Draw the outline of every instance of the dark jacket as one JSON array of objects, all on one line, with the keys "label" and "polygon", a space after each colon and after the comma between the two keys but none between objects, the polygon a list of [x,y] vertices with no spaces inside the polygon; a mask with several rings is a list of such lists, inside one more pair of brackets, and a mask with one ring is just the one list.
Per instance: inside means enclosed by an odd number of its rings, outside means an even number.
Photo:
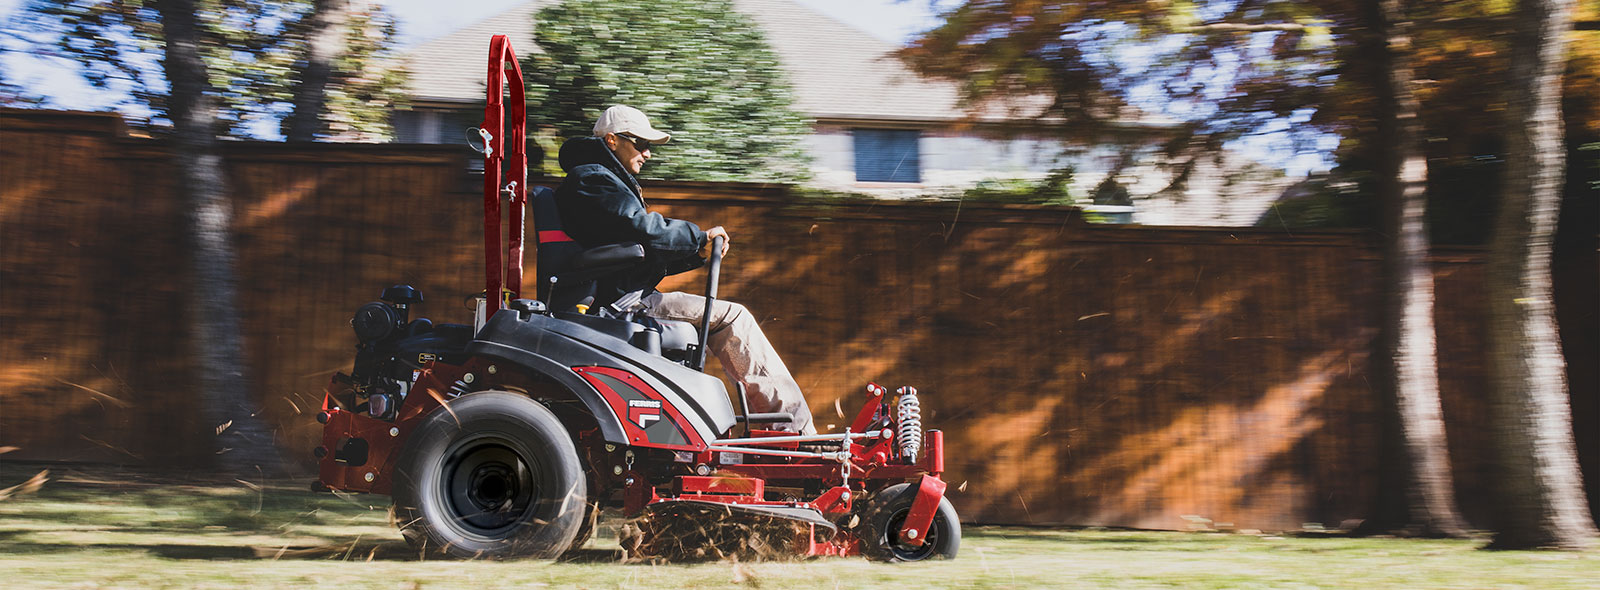
[{"label": "dark jacket", "polygon": [[625,169],[600,138],[585,137],[568,140],[560,150],[559,161],[567,175],[553,195],[567,235],[586,248],[622,243],[638,243],[644,246],[647,258],[640,267],[623,276],[601,281],[596,296],[595,305],[603,305],[628,292],[642,289],[651,290],[666,276],[699,268],[704,262],[697,254],[706,241],[705,232],[691,222],[669,218],[647,210],[637,179]]}]

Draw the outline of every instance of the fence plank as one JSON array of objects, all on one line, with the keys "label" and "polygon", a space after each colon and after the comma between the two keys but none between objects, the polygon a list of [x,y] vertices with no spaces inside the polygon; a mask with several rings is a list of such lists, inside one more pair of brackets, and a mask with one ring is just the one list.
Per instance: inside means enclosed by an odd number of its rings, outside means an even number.
[{"label": "fence plank", "polygon": [[[922,388],[928,424],[946,431],[953,498],[966,519],[998,523],[1105,525],[1179,529],[1195,526],[1284,529],[1361,517],[1375,486],[1378,412],[1367,376],[1375,327],[1377,258],[1368,236],[1359,233],[1088,226],[1064,209],[1000,205],[794,201],[781,188],[738,184],[649,183],[650,203],[665,214],[729,228],[734,240],[722,289],[753,311],[806,391],[820,427],[844,425],[869,381]],[[123,137],[112,117],[0,110],[0,196],[0,359],[0,444],[22,447],[12,458],[169,462],[203,459],[207,425],[197,424],[183,308],[188,282],[181,206],[172,191],[161,142]],[[319,427],[310,419],[327,378],[353,358],[349,314],[391,283],[413,283],[428,299],[413,312],[444,323],[471,321],[463,299],[481,289],[479,199],[458,150],[397,146],[230,144],[225,146],[235,214],[247,370],[284,447],[305,463]],[[1480,253],[1439,251],[1436,264],[1441,385],[1458,488],[1466,492],[1488,483]],[[1575,406],[1595,408],[1593,380],[1574,380]],[[1462,493],[1463,511],[1477,524],[1490,514],[1475,494]],[[702,276],[670,278],[663,287],[699,291]],[[1577,360],[1600,357],[1581,337],[1565,352]],[[1593,274],[1594,263],[1558,266]],[[1577,423],[1592,442],[1593,420]],[[1584,447],[1585,464],[1595,463],[1596,449]]]}]

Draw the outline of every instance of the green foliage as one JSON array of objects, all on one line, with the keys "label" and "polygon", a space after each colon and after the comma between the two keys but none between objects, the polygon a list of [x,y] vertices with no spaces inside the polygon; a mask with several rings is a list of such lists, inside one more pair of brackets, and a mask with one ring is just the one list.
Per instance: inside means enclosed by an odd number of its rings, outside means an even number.
[{"label": "green foliage", "polygon": [[977,201],[1055,205],[1071,205],[1075,200],[1068,189],[1075,171],[1069,165],[1052,171],[1044,178],[1037,181],[1022,179],[992,179],[982,181],[961,195],[962,200]]},{"label": "green foliage", "polygon": [[1131,195],[1125,186],[1118,182],[1115,175],[1108,175],[1093,191],[1092,203],[1099,205],[1132,205]]},{"label": "green foliage", "polygon": [[[1374,140],[1377,86],[1387,80],[1370,53],[1377,33],[1371,28],[1370,2],[1283,0],[1192,0],[1168,2],[1050,2],[968,0],[946,12],[944,23],[913,41],[900,55],[920,72],[957,81],[967,102],[976,106],[989,99],[1041,95],[1052,99],[1046,113],[1069,123],[1061,128],[1080,139],[1097,142],[1108,122],[1155,112],[1182,121],[1165,150],[1179,165],[1214,152],[1226,142],[1259,133],[1284,131],[1302,152],[1323,134],[1341,135],[1334,180],[1338,185],[1368,192],[1379,146]],[[1482,243],[1498,192],[1511,33],[1509,1],[1407,2],[1407,30],[1415,65],[1413,89],[1420,106],[1424,151],[1430,162],[1429,195],[1434,237],[1453,243]],[[1581,143],[1600,136],[1600,45],[1589,32],[1573,34],[1564,77],[1563,109],[1568,137]],[[1311,227],[1374,227],[1377,208],[1341,192],[1301,202],[1286,202],[1269,216],[1300,217]],[[1589,3],[1585,16],[1600,15],[1600,4]],[[1568,158],[1576,162],[1584,154],[1573,150]]]},{"label": "green foliage", "polygon": [[1326,175],[1304,181],[1286,193],[1285,197],[1273,203],[1257,222],[1257,227],[1285,230],[1346,228],[1370,227],[1377,215],[1377,208],[1370,192],[1362,189],[1363,182],[1330,182]]},{"label": "green foliage", "polygon": [[[352,14],[346,28],[345,49],[336,59],[327,91],[327,103],[322,119],[327,123],[330,135],[348,140],[367,141],[382,141],[392,138],[389,116],[396,106],[404,106],[408,100],[405,92],[407,73],[397,62],[391,62],[387,53],[394,45],[397,32],[394,19],[379,6],[373,5],[372,10]],[[297,43],[305,43],[302,36]],[[296,52],[303,56],[303,49]]]},{"label": "green foliage", "polygon": [[725,0],[666,0],[618,3],[595,0],[570,0],[542,10],[536,17],[535,40],[542,51],[526,59],[530,123],[555,128],[563,138],[589,135],[600,112],[614,104],[627,104],[647,112],[654,126],[674,135],[671,142],[656,150],[642,174],[663,179],[712,181],[793,182],[805,179],[808,162],[799,142],[810,127],[792,108],[791,91],[783,80],[782,67],[757,26]]},{"label": "green foliage", "polygon": [[[197,0],[198,23],[203,41],[201,49],[220,108],[219,134],[243,136],[252,125],[284,116],[306,51],[304,19],[311,13],[311,0]],[[95,87],[127,90],[130,104],[148,109],[154,119],[165,119],[167,85],[160,66],[166,46],[158,13],[148,0],[31,0],[25,24],[53,39],[56,53],[77,63],[83,78]],[[370,10],[351,14],[347,50],[340,56],[329,86],[328,109],[323,115],[337,135],[354,139],[381,139],[389,136],[387,113],[401,97],[404,72],[388,65],[385,53],[393,44],[395,29],[393,19],[374,3]]]}]

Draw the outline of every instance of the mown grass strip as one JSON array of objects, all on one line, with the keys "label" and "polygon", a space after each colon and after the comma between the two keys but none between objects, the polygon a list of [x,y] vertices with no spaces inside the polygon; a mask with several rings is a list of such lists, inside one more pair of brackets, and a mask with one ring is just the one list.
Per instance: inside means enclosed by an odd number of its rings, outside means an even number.
[{"label": "mown grass strip", "polygon": [[[654,565],[621,563],[614,538],[603,529],[574,563],[421,560],[401,539],[389,521],[386,497],[311,494],[303,481],[242,484],[225,480],[205,484],[128,472],[52,466],[52,479],[32,492],[0,502],[0,571],[8,572],[0,586],[30,588],[277,588],[281,587],[374,588],[548,587],[553,588],[700,588],[749,587],[804,590],[894,588],[1350,588],[1595,588],[1600,576],[1600,553],[1489,552],[1477,550],[1482,542],[1130,531],[966,527],[961,557],[951,562],[886,565],[853,558],[741,564]],[[0,465],[0,488],[32,476],[29,466]]]}]

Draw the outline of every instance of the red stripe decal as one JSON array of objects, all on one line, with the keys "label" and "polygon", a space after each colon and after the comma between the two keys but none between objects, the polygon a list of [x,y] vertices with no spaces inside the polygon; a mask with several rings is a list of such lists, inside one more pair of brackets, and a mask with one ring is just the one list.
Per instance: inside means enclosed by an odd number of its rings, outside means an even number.
[{"label": "red stripe decal", "polygon": [[563,231],[559,230],[551,230],[549,231],[541,231],[537,232],[537,243],[568,242],[575,241]]}]

